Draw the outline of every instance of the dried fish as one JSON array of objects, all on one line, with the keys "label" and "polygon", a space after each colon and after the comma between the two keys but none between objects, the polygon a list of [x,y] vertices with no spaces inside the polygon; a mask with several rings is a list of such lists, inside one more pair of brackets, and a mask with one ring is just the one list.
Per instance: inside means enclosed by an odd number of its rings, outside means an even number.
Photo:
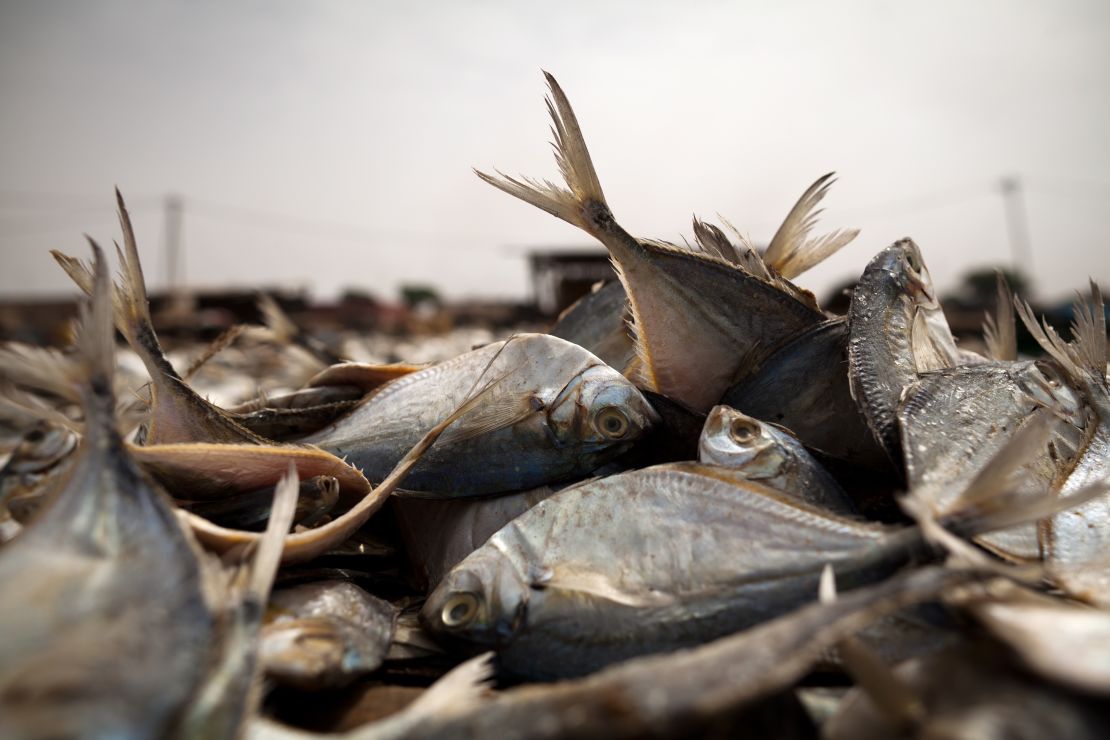
[{"label": "dried fish", "polygon": [[919,373],[961,365],[965,361],[956,346],[917,245],[911,239],[903,239],[882,251],[869,263],[853,293],[848,319],[849,341],[849,377],[851,392],[873,433],[896,464],[901,460],[896,413],[903,390],[913,382]]},{"label": "dried fish", "polygon": [[721,402],[756,418],[779,424],[789,429],[809,448],[856,465],[878,470],[890,470],[890,459],[877,442],[852,396],[848,376],[847,324],[844,318],[824,322],[800,333],[761,362],[748,378],[728,389]]},{"label": "dried fish", "polygon": [[555,337],[539,334],[521,334],[426,369],[405,375],[381,387],[349,415],[304,440],[342,457],[363,470],[372,479],[381,479],[425,432],[459,406],[477,384],[497,378],[486,400],[450,427],[414,469],[404,485],[407,491],[427,497],[469,496],[520,490],[584,475],[625,451],[656,422],[657,416],[642,394],[617,372],[580,347]]},{"label": "dried fish", "polygon": [[[757,364],[784,341],[825,318],[815,305],[799,299],[794,291],[785,291],[773,280],[755,274],[709,251],[695,252],[657,241],[635,239],[617,223],[607,204],[575,116],[566,97],[552,75],[547,75],[551,96],[547,104],[553,120],[555,153],[567,190],[547,182],[478,173],[483,180],[588,232],[609,250],[628,298],[639,361],[637,379],[642,385],[703,413],[716,403],[728,387],[742,378],[748,366]],[[798,260],[795,247],[811,227],[810,213],[820,198],[816,191],[808,192],[782,229],[780,257],[785,263]]]},{"label": "dried fish", "polygon": [[854,505],[840,486],[789,432],[741,413],[727,406],[717,406],[709,413],[700,442],[699,459],[702,463],[721,465],[737,471],[746,479],[763,483],[803,502],[834,513],[849,515],[856,514]]},{"label": "dried fish", "polygon": [[0,644],[0,734],[6,737],[115,736],[233,736],[250,710],[258,616],[276,569],[281,531],[291,518],[296,481],[279,489],[271,530],[266,533],[252,563],[236,577],[203,554],[181,527],[163,493],[140,472],[116,430],[111,382],[113,367],[110,291],[105,262],[96,246],[92,309],[84,313],[80,338],[82,361],[69,381],[81,388],[87,432],[64,484],[42,514],[0,552],[0,626],[6,637]]},{"label": "dried fish", "polygon": [[380,666],[390,646],[397,613],[392,605],[345,581],[318,581],[311,583],[277,590],[271,595],[260,648],[261,661],[268,676],[283,683],[311,690],[339,687],[375,670]]}]

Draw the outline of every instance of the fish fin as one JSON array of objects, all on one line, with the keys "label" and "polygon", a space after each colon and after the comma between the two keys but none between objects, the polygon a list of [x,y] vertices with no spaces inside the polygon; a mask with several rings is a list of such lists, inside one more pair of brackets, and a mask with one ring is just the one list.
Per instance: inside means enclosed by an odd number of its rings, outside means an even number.
[{"label": "fish fin", "polygon": [[1104,306],[1100,288],[1092,278],[1090,282],[1090,298],[1085,300],[1082,295],[1078,295],[1074,304],[1075,319],[1072,325],[1072,334],[1074,342],[1074,360],[1090,374],[1097,379],[1104,379],[1107,371],[1108,355],[1107,332]]},{"label": "fish fin", "polygon": [[206,364],[214,357],[235,342],[247,329],[246,325],[236,324],[223,332],[205,348],[203,352],[194,360],[182,374],[182,379],[188,381]]},{"label": "fish fin", "polygon": [[1027,302],[1015,296],[1014,303],[1018,315],[1030,333],[1044,351],[1052,357],[1071,378],[1078,379],[1082,374],[1082,369],[1073,357],[1070,347],[1047,321],[1038,323],[1031,307]]},{"label": "fish fin", "polygon": [[911,328],[911,343],[914,365],[918,373],[954,367],[961,362],[957,356],[953,355],[946,343],[934,341],[934,333],[924,312],[918,311],[914,316]]},{"label": "fish fin", "polygon": [[[1013,480],[1038,451],[1048,444],[1059,421],[1050,410],[1041,408],[1034,411],[1005,444],[975,476],[942,515],[936,517],[938,523],[946,529],[962,537],[972,537],[1022,524],[1032,523],[1061,511],[1077,506],[1110,490],[1110,478],[1094,483],[1066,496],[1060,496],[1054,489],[1038,494],[1015,489]],[[927,502],[910,508],[919,513],[924,510],[935,516]],[[912,490],[908,497],[914,498]]]},{"label": "fish fin", "polygon": [[504,394],[500,397],[492,396],[482,405],[471,412],[459,418],[457,422],[446,430],[437,443],[439,447],[456,444],[509,427],[535,413],[537,409],[532,396]]},{"label": "fish fin", "polygon": [[[54,408],[32,393],[23,390],[7,380],[0,381],[0,419],[11,420],[16,428],[25,428],[42,421],[79,433],[83,430],[83,425]],[[9,376],[3,365],[3,356],[4,350],[0,349],[0,375]]]},{"label": "fish fin", "polygon": [[995,313],[986,313],[983,328],[983,334],[989,357],[996,360],[1013,361],[1017,359],[1017,348],[1016,325],[1013,304],[1013,293],[1003,273],[1000,271],[996,273],[997,283],[997,293]]},{"label": "fish fin", "polygon": [[[280,561],[285,536],[289,531],[292,525],[299,495],[299,478],[296,465],[291,462],[286,473],[277,484],[268,523],[264,534],[260,539],[250,567],[250,575],[248,585],[248,595],[261,605],[265,605],[274,581]],[[335,492],[338,496],[339,481],[331,476]]]},{"label": "fish fin", "polygon": [[474,171],[482,180],[555,216],[589,231],[589,225],[582,213],[581,205],[591,200],[603,205],[606,201],[576,117],[563,91],[551,74],[544,72],[551,93],[545,101],[552,120],[553,148],[557,163],[565,181],[566,189],[545,180],[541,181],[526,177],[516,179],[497,171],[497,176],[492,176],[478,170]]},{"label": "fish fin", "polygon": [[[699,220],[695,216],[694,223],[695,241],[703,253],[734,265],[750,275],[775,287],[814,309],[821,311],[812,293],[797,286],[773,267],[766,264],[761,256],[750,244],[737,246],[733,244],[719,227]],[[728,227],[739,235],[735,227]]]},{"label": "fish fin", "polygon": [[798,276],[852,241],[858,234],[859,230],[840,230],[812,239],[807,238],[822,211],[818,207],[835,180],[835,173],[829,173],[817,179],[803,194],[790,211],[772,239],[763,257],[766,264],[788,279]]},{"label": "fish fin", "polygon": [[[851,635],[841,640],[835,647],[842,664],[860,689],[870,698],[877,709],[895,726],[902,729],[919,724],[924,717],[924,705],[921,699],[904,680],[868,645],[858,637]],[[819,587],[819,602],[824,605],[833,605],[837,599],[835,576],[831,563],[826,565],[822,572]]]},{"label": "fish fin", "polygon": [[721,229],[713,224],[701,220],[694,216],[692,222],[696,246],[706,253],[744,268],[744,262],[739,251],[731,242]]},{"label": "fish fin", "polygon": [[265,325],[272,333],[276,341],[285,344],[291,343],[299,333],[298,328],[280,307],[276,300],[268,294],[260,293],[257,300],[257,307]]},{"label": "fish fin", "polygon": [[39,347],[13,342],[0,348],[0,377],[17,386],[51,393],[72,401],[78,401],[80,396],[79,388],[73,383],[76,370],[73,360],[55,349]]},{"label": "fish fin", "polygon": [[467,660],[454,668],[434,683],[406,708],[402,710],[407,719],[415,720],[420,717],[437,716],[445,712],[453,711],[479,702],[487,696],[494,678],[493,652],[486,652]]},{"label": "fish fin", "polygon": [[348,385],[360,387],[366,394],[378,389],[396,379],[429,367],[429,365],[401,363],[383,364],[345,362],[330,366],[320,371],[305,384],[305,388]]}]

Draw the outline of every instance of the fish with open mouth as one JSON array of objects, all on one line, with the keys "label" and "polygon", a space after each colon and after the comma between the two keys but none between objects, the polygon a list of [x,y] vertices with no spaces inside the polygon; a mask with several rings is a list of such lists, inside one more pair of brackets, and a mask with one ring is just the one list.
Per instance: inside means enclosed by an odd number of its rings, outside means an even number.
[{"label": "fish with open mouth", "polygon": [[897,466],[902,461],[896,413],[903,390],[917,379],[919,373],[965,364],[970,359],[957,348],[918,247],[911,239],[903,239],[881,251],[868,265],[853,292],[848,318],[849,344],[849,379],[851,392],[874,435]]},{"label": "fish with open mouth", "polygon": [[727,406],[714,407],[708,416],[699,444],[699,462],[720,465],[735,470],[747,479],[762,483],[809,504],[838,514],[851,515],[857,513],[851,500],[837,482],[788,431],[746,415]]}]

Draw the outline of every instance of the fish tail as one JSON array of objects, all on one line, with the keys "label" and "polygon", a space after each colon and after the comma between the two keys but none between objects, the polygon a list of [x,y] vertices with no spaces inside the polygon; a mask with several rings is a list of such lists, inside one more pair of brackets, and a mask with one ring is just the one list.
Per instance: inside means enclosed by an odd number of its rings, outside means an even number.
[{"label": "fish tail", "polygon": [[[111,385],[114,372],[114,337],[112,325],[112,298],[111,285],[103,252],[93,240],[88,239],[94,255],[91,265],[62,255],[68,268],[74,270],[78,284],[91,298],[88,302],[80,301],[75,339],[78,352],[75,360],[55,350],[12,343],[0,349],[0,373],[14,385],[49,392],[78,403],[84,402],[90,386],[111,396]],[[20,396],[17,388],[6,396],[15,403]],[[24,409],[33,410],[28,403],[18,402]]]},{"label": "fish tail", "polygon": [[[124,237],[124,247],[116,246],[121,266],[120,281],[112,291],[111,298],[116,326],[143,361],[153,378],[157,379],[165,375],[176,380],[181,378],[165,358],[153,328],[146,288],[137,249],[136,241],[130,217],[120,192],[116,189],[118,213]],[[51,254],[76,285],[88,295],[92,296],[95,280],[92,267],[80,260],[52,249]]]},{"label": "fish tail", "polygon": [[561,187],[547,180],[536,180],[528,177],[514,178],[497,171],[496,176],[474,170],[480,178],[497,188],[593,234],[598,217],[611,219],[606,201],[577,119],[564,92],[551,74],[544,72],[550,91],[546,103],[552,120],[553,150],[566,187]]}]

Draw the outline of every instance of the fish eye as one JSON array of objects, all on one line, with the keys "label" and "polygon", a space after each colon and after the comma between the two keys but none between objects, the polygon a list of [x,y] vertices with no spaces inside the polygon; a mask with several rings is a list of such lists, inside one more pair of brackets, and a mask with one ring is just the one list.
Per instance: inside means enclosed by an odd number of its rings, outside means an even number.
[{"label": "fish eye", "polygon": [[441,611],[441,620],[446,627],[457,627],[464,626],[473,620],[477,614],[479,605],[477,597],[473,594],[464,592],[454,594],[445,604]]},{"label": "fish eye", "polygon": [[759,430],[757,425],[746,419],[738,418],[733,420],[730,426],[730,434],[733,440],[740,444],[748,444],[755,440],[759,434]]},{"label": "fish eye", "polygon": [[618,439],[625,436],[629,430],[630,424],[628,417],[618,408],[610,406],[606,407],[599,411],[595,419],[595,424],[602,435],[609,439]]}]

